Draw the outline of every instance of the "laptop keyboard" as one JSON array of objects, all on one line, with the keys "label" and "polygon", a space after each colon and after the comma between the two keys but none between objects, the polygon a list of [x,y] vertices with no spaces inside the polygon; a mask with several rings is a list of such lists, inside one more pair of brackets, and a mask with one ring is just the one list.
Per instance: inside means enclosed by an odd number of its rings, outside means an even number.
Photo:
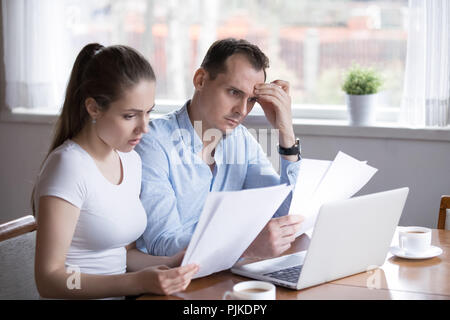
[{"label": "laptop keyboard", "polygon": [[303,265],[300,265],[296,266],[283,269],[273,272],[264,274],[264,276],[268,276],[279,280],[290,282],[297,282],[301,272]]}]

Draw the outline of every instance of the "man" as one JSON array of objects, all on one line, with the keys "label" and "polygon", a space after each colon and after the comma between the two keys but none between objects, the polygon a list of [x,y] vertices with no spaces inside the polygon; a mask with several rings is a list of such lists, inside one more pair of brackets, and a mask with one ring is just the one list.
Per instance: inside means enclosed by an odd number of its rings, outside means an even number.
[{"label": "man", "polygon": [[[141,157],[143,166],[141,200],[148,216],[147,227],[143,235],[137,242],[137,246],[141,251],[156,255],[173,255],[187,247],[195,229],[209,191],[231,191],[284,184],[295,184],[300,162],[299,146],[293,131],[288,81],[278,80],[265,84],[268,60],[258,47],[244,40],[226,39],[216,42],[210,47],[200,67],[194,74],[193,81],[195,91],[192,98],[181,109],[150,122],[148,133],[136,148]],[[243,257],[271,257],[279,255],[290,247],[303,218],[297,215],[288,215],[291,194],[244,253]],[[256,103],[260,104],[268,120],[275,129],[279,130],[279,141],[281,162],[280,177],[274,170],[259,144],[241,123]]]}]

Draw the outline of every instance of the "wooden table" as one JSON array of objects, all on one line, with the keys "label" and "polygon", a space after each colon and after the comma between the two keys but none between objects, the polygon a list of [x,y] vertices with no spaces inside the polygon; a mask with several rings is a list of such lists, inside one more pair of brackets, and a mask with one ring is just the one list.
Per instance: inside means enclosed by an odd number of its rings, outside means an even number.
[{"label": "wooden table", "polygon": [[[291,300],[300,299],[304,300],[317,299],[350,300],[354,299],[363,300],[380,299],[384,300],[397,299],[423,299],[450,300],[450,231],[434,229],[432,233],[432,244],[443,249],[443,253],[437,257],[425,260],[409,260],[398,258],[389,253],[384,264],[380,268],[370,271],[361,273],[327,283],[297,291],[277,286],[277,300]],[[156,299],[165,300],[221,300],[225,291],[231,290],[236,283],[250,279],[232,274],[229,269],[203,278],[193,280],[186,290],[170,296],[143,295],[137,299],[152,300]],[[292,247],[287,253],[291,253],[305,250],[309,244],[309,238],[304,235],[297,239]],[[397,232],[393,239],[393,244],[398,243]]]}]

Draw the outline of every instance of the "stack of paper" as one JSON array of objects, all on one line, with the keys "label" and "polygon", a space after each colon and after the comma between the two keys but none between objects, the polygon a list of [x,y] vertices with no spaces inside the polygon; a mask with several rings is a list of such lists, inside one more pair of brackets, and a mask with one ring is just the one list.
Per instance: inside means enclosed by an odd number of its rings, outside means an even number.
[{"label": "stack of paper", "polygon": [[305,217],[297,236],[311,230],[314,225],[321,206],[325,203],[332,201],[346,199],[350,198],[362,188],[372,177],[378,170],[368,165],[366,161],[360,161],[351,157],[340,151],[333,162],[321,160],[301,159],[300,170],[297,179],[289,212],[289,214],[299,214]]},{"label": "stack of paper", "polygon": [[181,265],[196,263],[201,267],[195,278],[206,276],[212,273],[231,268],[268,222],[292,189],[292,186],[280,185],[273,187],[261,188],[230,192],[212,192],[208,194],[202,213]]}]

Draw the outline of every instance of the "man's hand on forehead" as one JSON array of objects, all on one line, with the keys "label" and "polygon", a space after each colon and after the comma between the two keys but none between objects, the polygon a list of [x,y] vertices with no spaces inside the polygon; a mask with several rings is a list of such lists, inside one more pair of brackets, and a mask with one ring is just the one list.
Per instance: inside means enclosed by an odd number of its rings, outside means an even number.
[{"label": "man's hand on forehead", "polygon": [[[262,108],[267,119],[275,129],[279,129],[279,144],[282,146],[287,148],[291,146],[295,143],[295,137],[292,123],[291,104],[291,98],[289,94],[289,82],[281,80],[276,80],[269,83],[257,84],[254,90],[257,97],[257,101]],[[287,159],[291,161],[297,161],[298,158],[294,159]]]},{"label": "man's hand on forehead", "polygon": [[269,83],[260,83],[255,85],[254,89],[257,90],[271,88],[275,89],[282,88],[285,93],[289,94],[289,83],[285,81],[281,80],[276,80]]},{"label": "man's hand on forehead", "polygon": [[280,80],[276,80],[269,83],[256,84],[254,90],[258,101],[265,113],[266,117],[273,127],[283,132],[289,132],[286,134],[291,135],[292,131],[291,100],[289,93],[289,83],[286,81]]}]

